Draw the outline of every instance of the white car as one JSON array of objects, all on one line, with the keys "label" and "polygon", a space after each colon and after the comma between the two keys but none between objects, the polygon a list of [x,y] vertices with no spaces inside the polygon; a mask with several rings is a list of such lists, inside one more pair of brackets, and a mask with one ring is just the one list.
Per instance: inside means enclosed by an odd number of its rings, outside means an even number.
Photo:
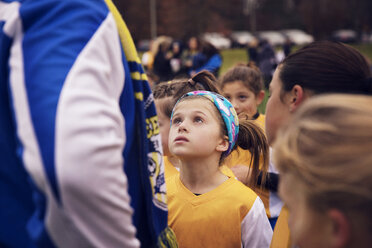
[{"label": "white car", "polygon": [[283,45],[286,39],[283,34],[277,31],[261,31],[257,33],[260,40],[267,40],[272,46],[276,46]]},{"label": "white car", "polygon": [[340,29],[342,30],[337,30],[332,33],[332,40],[345,43],[354,43],[358,41],[358,35],[356,31],[347,29]]},{"label": "white car", "polygon": [[227,38],[222,35],[223,34],[217,33],[206,33],[203,35],[203,39],[209,42],[213,45],[218,49],[227,49],[231,47],[231,41]]},{"label": "white car", "polygon": [[234,44],[240,47],[244,47],[246,46],[254,40],[256,39],[254,35],[247,31],[233,31],[231,34],[231,38]]},{"label": "white car", "polygon": [[290,41],[297,45],[301,45],[300,46],[308,44],[314,41],[314,39],[312,35],[308,34],[301,30],[297,29],[289,29],[285,30],[282,30],[282,32],[286,37],[290,39]]}]

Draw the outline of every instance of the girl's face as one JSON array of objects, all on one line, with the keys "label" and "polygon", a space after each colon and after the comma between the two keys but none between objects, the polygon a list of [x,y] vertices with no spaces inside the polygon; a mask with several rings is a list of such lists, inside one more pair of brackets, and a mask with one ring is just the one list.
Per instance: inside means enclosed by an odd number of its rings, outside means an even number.
[{"label": "girl's face", "polygon": [[282,174],[279,187],[279,193],[289,212],[288,224],[291,232],[291,238],[293,243],[296,247],[307,248],[317,248],[330,247],[329,241],[329,237],[331,237],[333,227],[327,220],[327,216],[312,210],[307,204],[302,187],[296,180],[295,176],[288,174]]},{"label": "girl's face", "polygon": [[170,97],[165,97],[167,98],[155,99],[155,105],[157,110],[158,120],[161,137],[162,144],[163,148],[163,152],[165,156],[170,156],[171,154],[168,147],[168,140],[170,125],[170,118],[166,115],[164,113],[164,108],[170,101]]},{"label": "girl's face", "polygon": [[263,90],[257,97],[251,90],[244,85],[242,81],[234,81],[224,84],[222,90],[224,96],[231,102],[235,109],[238,115],[243,112],[247,114],[251,119],[257,113],[257,109],[258,105],[262,102],[264,94]]},{"label": "girl's face", "polygon": [[266,107],[265,131],[267,136],[268,142],[271,146],[275,140],[278,131],[289,119],[291,115],[287,101],[287,98],[284,96],[282,100],[281,98],[282,82],[279,77],[280,71],[280,65],[275,71],[271,82],[269,88],[269,98]]},{"label": "girl's face", "polygon": [[[210,156],[215,153],[220,153],[228,149],[228,142],[223,136],[221,131],[220,120],[218,117],[219,113],[218,111],[210,100],[199,98],[194,99],[186,99],[176,105],[174,112],[169,135],[169,148],[171,153],[182,159],[204,157],[204,158]],[[221,148],[221,144],[225,145]]]}]

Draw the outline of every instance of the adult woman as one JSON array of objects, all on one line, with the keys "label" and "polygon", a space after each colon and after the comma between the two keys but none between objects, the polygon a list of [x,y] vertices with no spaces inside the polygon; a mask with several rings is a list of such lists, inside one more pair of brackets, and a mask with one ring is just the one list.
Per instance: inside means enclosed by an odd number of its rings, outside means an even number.
[{"label": "adult woman", "polygon": [[[282,63],[280,63],[275,72],[269,88],[270,96],[266,108],[266,119],[265,126],[267,138],[270,145],[274,143],[278,130],[289,122],[292,116],[302,104],[306,100],[315,95],[327,93],[340,93],[371,94],[372,86],[371,72],[367,63],[363,55],[353,48],[344,44],[326,41],[312,43],[309,45],[298,50],[284,59]],[[289,236],[287,231],[283,232],[286,234],[276,235],[281,231],[288,228],[286,219],[279,216],[278,223],[273,238],[272,247],[285,247],[289,246]],[[288,214],[284,211],[284,215]]]},{"label": "adult woman", "polygon": [[289,125],[279,133],[274,146],[274,160],[281,174],[280,195],[290,210],[289,223],[293,242],[301,247],[370,247],[372,240],[370,233],[372,225],[372,184],[371,180],[372,174],[372,131],[372,96],[342,95],[335,94],[318,97],[314,97],[305,103],[297,112]]}]

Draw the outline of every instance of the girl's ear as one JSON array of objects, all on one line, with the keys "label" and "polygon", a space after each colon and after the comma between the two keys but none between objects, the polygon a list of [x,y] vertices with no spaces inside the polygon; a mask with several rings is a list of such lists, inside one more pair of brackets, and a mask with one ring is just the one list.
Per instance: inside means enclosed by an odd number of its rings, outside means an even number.
[{"label": "girl's ear", "polygon": [[224,138],[220,140],[220,141],[217,145],[216,150],[220,152],[223,152],[228,150],[229,144],[228,137],[226,136],[224,136]]},{"label": "girl's ear", "polygon": [[256,105],[259,106],[262,102],[265,96],[265,92],[266,91],[262,90],[256,95]]},{"label": "girl's ear", "polygon": [[331,247],[337,248],[346,246],[350,240],[351,232],[351,224],[348,219],[345,215],[344,213],[337,209],[330,209],[327,213],[328,218],[329,218],[332,223],[332,228],[331,237],[329,237]]}]

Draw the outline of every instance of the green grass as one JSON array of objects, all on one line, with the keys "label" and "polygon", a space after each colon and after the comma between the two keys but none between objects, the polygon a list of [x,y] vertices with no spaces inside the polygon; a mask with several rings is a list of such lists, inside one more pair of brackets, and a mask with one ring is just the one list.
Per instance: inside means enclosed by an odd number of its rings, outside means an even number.
[{"label": "green grass", "polygon": [[[223,64],[220,71],[220,75],[222,75],[231,67],[240,62],[247,63],[248,59],[247,50],[245,49],[228,49],[230,50],[225,50],[221,51],[221,52],[223,59]],[[356,45],[351,45],[358,50],[369,59],[369,62],[372,63],[372,44],[360,44]],[[268,92],[266,90],[265,98],[261,105],[260,104],[259,109],[260,113],[265,113],[265,110],[268,96]],[[298,49],[298,47],[295,47],[294,50]]]}]

